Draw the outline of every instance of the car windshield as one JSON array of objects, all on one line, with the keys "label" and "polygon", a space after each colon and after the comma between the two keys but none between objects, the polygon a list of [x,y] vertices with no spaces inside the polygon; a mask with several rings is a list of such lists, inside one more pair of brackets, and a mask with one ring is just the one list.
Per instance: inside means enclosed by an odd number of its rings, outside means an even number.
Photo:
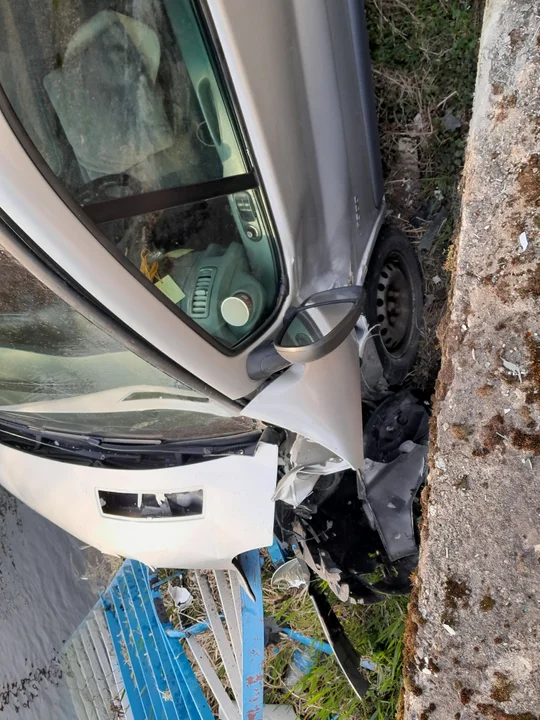
[{"label": "car windshield", "polygon": [[254,422],[244,417],[231,417],[227,409],[149,364],[81,315],[39,281],[0,245],[0,420],[14,421],[37,430],[99,435],[108,438],[150,439],[189,441],[243,434],[254,430]]}]

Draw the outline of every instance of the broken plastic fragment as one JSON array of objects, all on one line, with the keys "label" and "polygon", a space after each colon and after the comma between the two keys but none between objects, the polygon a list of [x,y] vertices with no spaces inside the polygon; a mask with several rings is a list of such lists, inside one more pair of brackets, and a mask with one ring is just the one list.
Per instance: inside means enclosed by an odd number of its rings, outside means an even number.
[{"label": "broken plastic fragment", "polygon": [[444,471],[448,468],[444,459],[440,457],[438,457],[435,462],[436,467]]},{"label": "broken plastic fragment", "polygon": [[509,361],[504,358],[501,358],[504,367],[511,372],[517,375],[521,384],[522,381],[522,371],[518,365]]},{"label": "broken plastic fragment", "polygon": [[519,237],[519,241],[522,252],[523,251],[527,250],[528,246],[528,240],[527,236],[525,232],[522,232]]},{"label": "broken plastic fragment", "polygon": [[456,632],[453,628],[448,625],[443,623],[443,628],[452,636],[453,636],[457,633]]},{"label": "broken plastic fragment", "polygon": [[172,599],[174,603],[176,608],[181,611],[190,607],[193,602],[193,597],[189,591],[184,587],[172,586],[169,582],[168,587],[168,593]]},{"label": "broken plastic fragment", "polygon": [[308,584],[310,580],[310,572],[307,563],[303,560],[298,558],[294,558],[279,567],[274,573],[271,580],[272,587],[277,588],[299,588]]},{"label": "broken plastic fragment", "polygon": [[460,128],[462,124],[460,119],[454,115],[451,111],[447,111],[442,121],[445,130],[450,131],[454,131]]}]

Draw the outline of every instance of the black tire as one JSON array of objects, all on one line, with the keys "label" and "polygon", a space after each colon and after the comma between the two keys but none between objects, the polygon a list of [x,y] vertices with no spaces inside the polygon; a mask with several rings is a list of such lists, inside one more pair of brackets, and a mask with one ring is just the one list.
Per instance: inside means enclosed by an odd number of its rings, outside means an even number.
[{"label": "black tire", "polygon": [[366,316],[370,327],[375,327],[374,340],[383,368],[384,377],[390,386],[398,386],[402,384],[414,365],[417,354],[423,318],[423,286],[421,270],[414,249],[405,235],[393,228],[382,228],[372,255],[365,282],[366,294]]}]

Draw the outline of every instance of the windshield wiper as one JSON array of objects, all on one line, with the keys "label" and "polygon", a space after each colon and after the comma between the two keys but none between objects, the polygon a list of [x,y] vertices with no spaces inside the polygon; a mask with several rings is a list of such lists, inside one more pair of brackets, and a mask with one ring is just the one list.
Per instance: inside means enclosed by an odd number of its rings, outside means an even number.
[{"label": "windshield wiper", "polygon": [[132,467],[153,468],[191,464],[230,454],[254,455],[261,436],[260,430],[236,436],[185,441],[168,441],[148,439],[110,438],[93,434],[87,435],[35,429],[28,425],[0,418],[0,443],[15,447],[20,450],[62,461],[91,465],[110,466],[128,468]]}]

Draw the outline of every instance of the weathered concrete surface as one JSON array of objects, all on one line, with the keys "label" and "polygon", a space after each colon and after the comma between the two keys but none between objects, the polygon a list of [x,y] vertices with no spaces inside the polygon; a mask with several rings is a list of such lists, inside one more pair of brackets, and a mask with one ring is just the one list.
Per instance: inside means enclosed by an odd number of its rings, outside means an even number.
[{"label": "weathered concrete surface", "polygon": [[[448,719],[537,720],[540,716],[540,186],[540,60],[540,3],[529,0],[492,0],[487,4],[481,47],[477,90],[463,183],[462,225],[456,240],[454,287],[448,315],[440,334],[443,363],[437,387],[432,439],[433,445],[420,566],[407,637],[405,715],[408,720],[444,720]],[[519,367],[519,374],[503,367],[503,359]],[[525,231],[528,245],[522,250],[519,237]]]}]

